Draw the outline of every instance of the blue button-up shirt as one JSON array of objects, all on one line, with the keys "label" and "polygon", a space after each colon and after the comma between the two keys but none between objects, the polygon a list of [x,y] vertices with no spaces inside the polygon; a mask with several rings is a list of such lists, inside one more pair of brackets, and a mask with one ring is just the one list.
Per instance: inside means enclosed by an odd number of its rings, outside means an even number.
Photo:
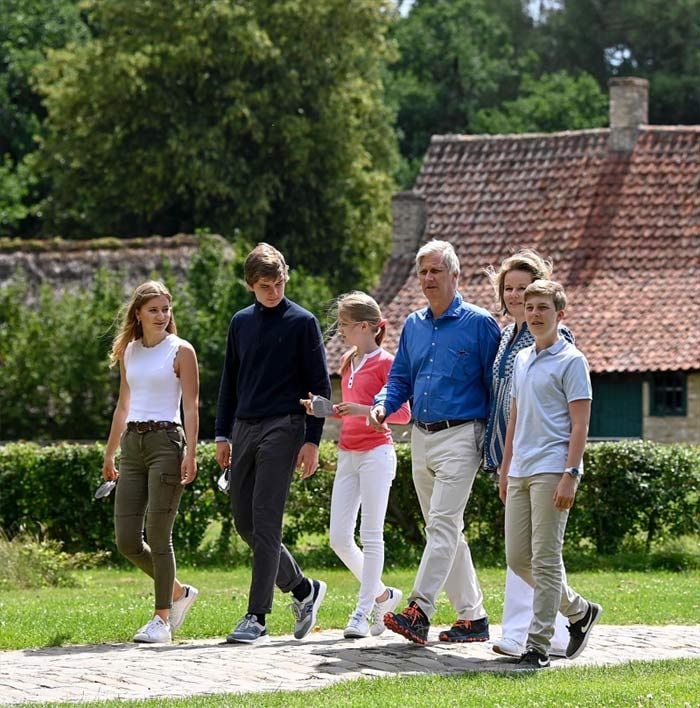
[{"label": "blue button-up shirt", "polygon": [[386,385],[375,397],[374,403],[384,405],[388,414],[397,411],[401,404],[413,397],[413,413],[415,420],[426,423],[447,420],[484,419],[488,418],[493,363],[500,339],[500,330],[494,318],[485,310],[465,302],[457,292],[452,303],[441,317],[435,320],[429,307],[414,312],[407,319],[401,334],[399,345]]}]

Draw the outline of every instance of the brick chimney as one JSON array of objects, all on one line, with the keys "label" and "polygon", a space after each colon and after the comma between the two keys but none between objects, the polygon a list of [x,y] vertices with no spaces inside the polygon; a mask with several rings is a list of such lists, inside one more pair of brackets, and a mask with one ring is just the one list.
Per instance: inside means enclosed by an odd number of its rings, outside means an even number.
[{"label": "brick chimney", "polygon": [[423,236],[426,225],[426,212],[424,199],[421,195],[413,191],[396,193],[392,198],[392,215],[393,221],[391,258],[405,256],[414,257]]},{"label": "brick chimney", "polygon": [[612,151],[627,152],[632,150],[635,144],[639,126],[648,123],[648,81],[644,79],[631,77],[610,78],[608,85],[609,89],[609,115],[610,125],[609,146]]}]

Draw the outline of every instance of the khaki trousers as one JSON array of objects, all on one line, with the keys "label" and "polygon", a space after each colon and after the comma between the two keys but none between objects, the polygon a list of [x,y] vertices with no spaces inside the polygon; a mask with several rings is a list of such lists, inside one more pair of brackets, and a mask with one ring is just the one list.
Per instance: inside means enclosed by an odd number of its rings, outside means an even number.
[{"label": "khaki trousers", "polygon": [[479,469],[483,450],[484,426],[483,421],[475,421],[434,433],[425,432],[414,425],[412,432],[412,471],[414,483],[425,522],[426,544],[409,601],[415,601],[430,619],[435,613],[437,597],[443,588],[460,619],[472,620],[486,617],[482,593],[473,564],[469,547],[463,535],[465,510],[476,473]]},{"label": "khaki trousers", "polygon": [[[120,476],[116,489],[114,516],[117,549],[136,566],[154,579],[155,610],[170,609],[176,568],[172,537],[172,531],[183,490],[180,473],[185,441],[182,428],[172,431],[161,430],[142,433],[125,431],[121,440]],[[143,539],[145,527],[147,542]]]},{"label": "khaki trousers", "polygon": [[505,514],[506,557],[508,566],[529,585],[534,588],[533,615],[528,631],[526,646],[548,655],[558,610],[572,622],[580,619],[588,608],[587,602],[568,585],[562,555],[563,540],[569,511],[560,511],[555,508],[553,498],[555,490],[561,478],[560,474],[544,473],[526,477],[508,477],[507,496]]}]

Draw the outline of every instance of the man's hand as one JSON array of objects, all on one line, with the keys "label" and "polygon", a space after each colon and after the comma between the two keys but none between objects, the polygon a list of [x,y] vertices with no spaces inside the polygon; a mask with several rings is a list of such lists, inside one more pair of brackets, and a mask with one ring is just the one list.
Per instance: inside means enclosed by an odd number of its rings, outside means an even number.
[{"label": "man's hand", "polygon": [[371,427],[377,431],[382,432],[386,431],[387,426],[384,422],[386,415],[386,409],[382,404],[371,407],[368,416],[368,421]]},{"label": "man's hand", "polygon": [[572,508],[577,488],[577,481],[574,477],[567,473],[563,473],[555,491],[553,499],[555,508],[560,511],[564,511]]},{"label": "man's hand", "polygon": [[317,445],[308,442],[303,444],[297,457],[296,468],[299,470],[301,479],[305,479],[313,475],[318,467],[319,455],[319,450]]},{"label": "man's hand", "polygon": [[231,457],[231,444],[227,441],[218,441],[216,444],[215,458],[217,462],[222,470],[230,465]]}]

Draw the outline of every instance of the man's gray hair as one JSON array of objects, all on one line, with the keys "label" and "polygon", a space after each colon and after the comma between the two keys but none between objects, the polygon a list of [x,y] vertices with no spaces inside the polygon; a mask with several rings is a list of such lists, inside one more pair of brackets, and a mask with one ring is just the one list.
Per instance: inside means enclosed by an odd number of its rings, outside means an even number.
[{"label": "man's gray hair", "polygon": [[417,272],[420,268],[421,262],[425,256],[437,254],[441,255],[443,264],[445,265],[451,274],[459,275],[460,271],[460,262],[451,243],[445,241],[433,239],[421,247],[417,253],[415,262]]}]

